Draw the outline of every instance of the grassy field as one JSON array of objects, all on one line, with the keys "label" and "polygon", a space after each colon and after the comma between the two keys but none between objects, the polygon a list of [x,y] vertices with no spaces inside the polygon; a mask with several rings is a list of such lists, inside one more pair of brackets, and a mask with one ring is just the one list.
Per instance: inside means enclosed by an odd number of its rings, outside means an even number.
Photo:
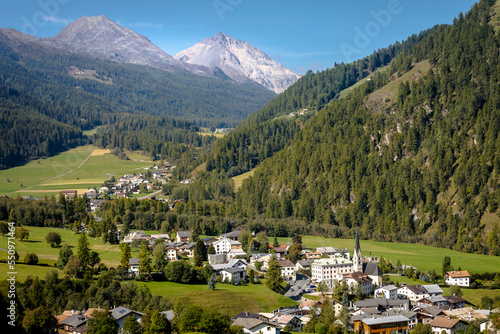
[{"label": "grassy field", "polygon": [[151,293],[155,295],[161,295],[173,301],[182,297],[184,305],[197,305],[205,307],[213,307],[224,313],[233,316],[238,313],[243,311],[252,312],[269,312],[279,307],[297,305],[293,300],[271,291],[263,284],[236,286],[229,284],[217,284],[214,291],[209,290],[206,284],[196,285],[188,285],[169,282],[138,282],[137,285],[147,285],[150,289]]},{"label": "grassy field", "polygon": [[253,169],[247,172],[236,176],[231,179],[235,182],[235,191],[237,191],[241,186],[243,181],[251,176],[253,176],[255,169]]},{"label": "grassy field", "polygon": [[[69,230],[35,227],[27,227],[30,234],[28,240],[22,241],[16,240],[16,251],[19,253],[21,262],[26,253],[36,253],[39,258],[39,263],[45,263],[51,266],[58,260],[59,248],[51,248],[49,244],[45,242],[45,237],[49,231],[54,231],[60,234],[63,243],[67,242],[70,246],[76,246],[79,236]],[[121,253],[117,245],[102,244],[102,240],[88,238],[91,249],[98,252],[103,263],[108,267],[112,266],[117,267],[119,264]],[[25,275],[29,274],[32,268],[37,268],[37,275],[44,277],[46,271],[54,268],[49,267],[26,266],[18,268],[19,275]],[[7,237],[0,237],[0,248],[7,249]],[[0,249],[0,258],[6,259],[6,252]],[[0,278],[4,278],[6,271],[0,272]],[[75,247],[72,252],[76,253]],[[27,274],[24,270],[28,270]]]},{"label": "grassy field", "polygon": [[[8,195],[12,197],[16,194],[23,196],[32,195],[39,198],[56,194],[62,190],[77,189],[80,193],[91,187],[99,186],[112,175],[119,177],[126,173],[138,172],[151,165],[151,161],[120,160],[115,156],[93,146],[83,146],[65,152],[50,158],[34,160],[23,166],[0,171],[0,195]],[[101,155],[91,155],[95,151]],[[142,156],[146,160],[150,159]]]},{"label": "grassy field", "polygon": [[[494,272],[499,271],[500,265],[500,257],[491,256],[476,254],[464,253],[452,250],[433,247],[416,244],[395,243],[360,240],[361,251],[363,255],[384,256],[384,258],[390,260],[395,264],[399,258],[402,264],[411,265],[416,267],[422,271],[433,269],[440,273],[442,266],[442,261],[445,255],[451,257],[451,264],[457,269],[459,265],[463,270],[467,270],[471,272]],[[307,248],[312,249],[322,246],[330,246],[340,248],[348,248],[352,253],[354,246],[354,239],[342,239],[328,238],[313,236],[302,236],[303,243]],[[279,244],[292,244],[291,238],[278,238]],[[271,245],[273,240],[269,238]]]},{"label": "grassy field", "polygon": [[[493,299],[496,297],[500,297],[500,290],[480,289],[468,289],[462,288],[461,290],[463,294],[463,298],[467,300],[469,304],[473,307],[478,308],[482,297],[487,296]],[[443,288],[443,296],[449,295],[449,288]]]},{"label": "grassy field", "polygon": [[374,72],[368,76],[359,81],[353,85],[343,90],[339,93],[339,98],[343,98],[345,97],[352,91],[368,81],[375,73],[379,73],[384,72],[387,68],[388,70],[389,65],[387,65],[383,67],[378,69]]}]

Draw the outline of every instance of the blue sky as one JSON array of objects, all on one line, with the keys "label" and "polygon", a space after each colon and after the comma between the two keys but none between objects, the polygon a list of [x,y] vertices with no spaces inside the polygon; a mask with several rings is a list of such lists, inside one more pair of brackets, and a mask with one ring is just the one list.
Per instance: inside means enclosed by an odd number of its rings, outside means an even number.
[{"label": "blue sky", "polygon": [[12,28],[40,37],[55,36],[66,24],[83,16],[103,15],[120,24],[148,37],[152,42],[171,55],[221,31],[234,38],[247,41],[290,69],[303,74],[308,70],[322,70],[333,66],[335,62],[348,62],[369,55],[375,50],[404,39],[412,34],[442,23],[451,23],[460,11],[467,12],[476,1],[468,0],[358,0],[351,1],[321,0],[165,0],[158,1],[115,0],[16,0],[3,3],[0,13],[0,28]]}]

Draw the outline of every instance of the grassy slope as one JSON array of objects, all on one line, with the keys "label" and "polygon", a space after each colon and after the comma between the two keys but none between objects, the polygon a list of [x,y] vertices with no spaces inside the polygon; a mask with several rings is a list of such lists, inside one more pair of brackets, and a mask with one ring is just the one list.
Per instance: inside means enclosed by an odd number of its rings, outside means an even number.
[{"label": "grassy slope", "polygon": [[[500,257],[491,256],[476,254],[464,253],[452,250],[439,248],[416,244],[393,243],[387,242],[378,242],[365,240],[361,240],[360,243],[362,254],[366,256],[368,255],[381,256],[396,263],[399,258],[403,264],[412,265],[423,271],[434,269],[438,272],[441,270],[443,257],[450,256],[452,265],[456,267],[461,266],[462,269],[472,272],[494,272],[500,270]],[[311,249],[322,246],[331,246],[339,248],[347,248],[352,252],[354,245],[354,239],[342,239],[328,238],[313,236],[303,236],[302,240],[305,246]],[[291,238],[278,238],[279,244],[292,244]],[[273,238],[269,238],[271,244]]]},{"label": "grassy slope", "polygon": [[236,176],[232,178],[235,184],[235,191],[239,191],[238,190],[241,186],[243,181],[251,176],[253,176],[255,169],[253,169],[247,172]]},{"label": "grassy slope", "polygon": [[[112,175],[119,177],[128,172],[140,172],[143,168],[151,165],[151,162],[147,161],[120,160],[115,156],[111,154],[106,154],[99,156],[92,156],[79,168],[77,168],[89,155],[97,147],[91,146],[83,146],[65,152],[50,158],[34,160],[27,164],[22,166],[0,171],[0,195],[5,195],[14,196],[15,191],[23,196],[32,194],[35,197],[51,196],[60,190],[69,189],[87,189],[101,184]],[[72,170],[74,171],[65,175],[60,175]],[[149,160],[146,156],[144,160]],[[31,186],[32,188],[24,189]]]},{"label": "grassy slope", "polygon": [[297,305],[293,300],[271,291],[263,284],[236,286],[229,284],[217,284],[214,291],[209,290],[206,284],[198,285],[187,285],[169,282],[139,282],[138,285],[146,285],[150,288],[151,294],[160,295],[172,300],[183,298],[183,303],[216,308],[222,312],[232,316],[242,311],[255,312],[268,312],[280,306],[286,306]]}]

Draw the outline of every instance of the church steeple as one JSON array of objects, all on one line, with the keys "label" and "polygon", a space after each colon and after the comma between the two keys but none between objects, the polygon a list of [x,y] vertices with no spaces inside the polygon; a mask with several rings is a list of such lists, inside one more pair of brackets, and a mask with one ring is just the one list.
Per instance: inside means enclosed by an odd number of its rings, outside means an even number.
[{"label": "church steeple", "polygon": [[353,255],[353,270],[356,271],[363,271],[361,250],[360,247],[359,241],[358,230],[356,230],[355,241],[355,249]]}]

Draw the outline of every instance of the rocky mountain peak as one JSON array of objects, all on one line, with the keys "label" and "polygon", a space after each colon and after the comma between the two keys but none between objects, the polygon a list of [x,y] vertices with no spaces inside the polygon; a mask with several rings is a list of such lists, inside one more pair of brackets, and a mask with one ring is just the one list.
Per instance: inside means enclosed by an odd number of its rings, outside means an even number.
[{"label": "rocky mountain peak", "polygon": [[98,58],[109,59],[120,62],[153,66],[158,68],[170,70],[186,70],[196,74],[212,76],[212,70],[201,66],[187,64],[175,59],[155,45],[146,37],[120,25],[103,15],[98,16],[88,17],[85,16],[71,23],[65,27],[54,37],[49,39],[76,52],[85,53]]},{"label": "rocky mountain peak", "polygon": [[232,38],[224,33],[220,32],[215,35],[206,39],[191,47],[176,54],[174,58],[188,63],[201,65],[212,68],[217,67],[234,80],[240,82],[251,80],[277,93],[282,92],[300,78],[300,75],[286,68],[272,59],[263,52],[247,42]]}]

